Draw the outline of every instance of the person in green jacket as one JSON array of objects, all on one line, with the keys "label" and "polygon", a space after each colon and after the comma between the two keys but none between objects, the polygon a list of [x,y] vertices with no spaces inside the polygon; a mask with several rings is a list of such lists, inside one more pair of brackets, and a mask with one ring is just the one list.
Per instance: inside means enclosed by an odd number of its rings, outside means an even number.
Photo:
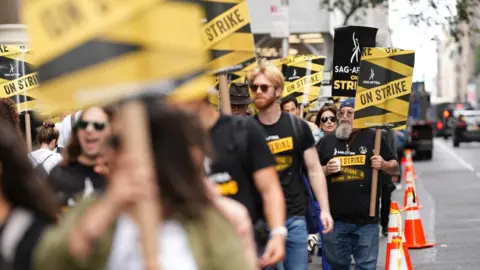
[{"label": "person in green jacket", "polygon": [[[135,168],[135,161],[121,151],[121,142],[118,136],[113,135],[103,156],[108,162],[108,187],[103,197],[86,199],[70,210],[57,226],[52,227],[45,233],[36,249],[34,259],[35,269],[40,270],[88,269],[93,270],[136,270],[145,269],[141,248],[139,228],[132,210],[134,205],[139,201],[150,198],[157,198],[162,210],[162,224],[158,227],[159,264],[161,270],[183,269],[216,270],[247,270],[256,268],[246,258],[244,248],[234,228],[214,205],[204,180],[203,161],[204,156],[209,150],[206,135],[195,118],[185,113],[174,109],[170,109],[156,102],[147,102],[149,115],[148,120],[153,152],[156,178],[155,185],[131,176]],[[114,118],[113,126],[114,134],[118,132],[119,128]]]}]

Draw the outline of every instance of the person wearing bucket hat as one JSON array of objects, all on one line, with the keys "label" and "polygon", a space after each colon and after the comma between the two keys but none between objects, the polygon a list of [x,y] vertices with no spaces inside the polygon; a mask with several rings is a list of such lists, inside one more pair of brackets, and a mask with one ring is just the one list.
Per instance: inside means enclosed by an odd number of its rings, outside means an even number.
[{"label": "person wearing bucket hat", "polygon": [[336,131],[326,135],[317,146],[320,160],[327,178],[331,212],[335,225],[333,233],[324,235],[324,249],[326,259],[333,269],[349,269],[352,254],[355,261],[357,269],[376,269],[379,246],[379,191],[377,195],[376,202],[375,217],[370,217],[369,213],[370,197],[373,169],[377,169],[383,173],[391,175],[397,173],[398,165],[395,154],[384,137],[381,141],[380,155],[374,155],[375,135],[375,130],[369,128],[361,129],[353,129],[355,98],[348,98],[340,103],[340,107],[337,113],[338,125]]},{"label": "person wearing bucket hat", "polygon": [[252,101],[250,97],[248,85],[247,83],[231,83],[230,86],[230,99],[232,111],[232,114],[238,116],[248,116],[247,112],[248,106]]}]

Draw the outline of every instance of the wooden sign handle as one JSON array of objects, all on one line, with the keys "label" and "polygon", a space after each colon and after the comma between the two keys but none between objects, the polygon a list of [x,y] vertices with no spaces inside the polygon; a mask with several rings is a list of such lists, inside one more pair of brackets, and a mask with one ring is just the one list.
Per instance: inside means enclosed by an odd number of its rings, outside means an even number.
[{"label": "wooden sign handle", "polygon": [[[379,172],[377,169],[373,169],[372,176],[372,183],[371,190],[370,205],[369,216],[371,217],[375,217],[376,213],[377,196],[378,178]],[[382,129],[376,129],[374,155],[380,155],[381,145],[381,143]]]},{"label": "wooden sign handle", "polygon": [[226,115],[231,115],[232,113],[231,108],[230,95],[228,81],[227,74],[220,74],[219,76],[218,74],[219,82],[219,107],[221,108],[221,112]]},{"label": "wooden sign handle", "polygon": [[30,114],[27,110],[25,113],[25,134],[28,153],[32,151],[32,142],[31,123],[31,119]]},{"label": "wooden sign handle", "polygon": [[[135,162],[135,176],[146,181],[155,181],[155,178],[153,156],[151,148],[151,141],[147,119],[148,119],[148,114],[142,101],[137,100],[133,100],[121,105],[121,120],[124,127],[130,127],[122,129],[122,146],[124,151],[130,155]],[[142,248],[145,262],[145,269],[150,270],[160,270],[158,259],[159,250],[157,245],[158,239],[158,226],[161,221],[161,209],[158,201],[154,199],[140,202],[136,205],[135,211],[136,217],[140,227]]]}]

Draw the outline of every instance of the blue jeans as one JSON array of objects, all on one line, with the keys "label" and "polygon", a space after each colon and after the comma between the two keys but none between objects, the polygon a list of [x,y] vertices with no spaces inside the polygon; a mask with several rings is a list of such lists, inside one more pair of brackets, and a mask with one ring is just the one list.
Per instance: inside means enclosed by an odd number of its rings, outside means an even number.
[{"label": "blue jeans", "polygon": [[[308,252],[307,248],[308,240],[308,235],[306,221],[304,216],[295,216],[287,218],[286,222],[286,226],[288,231],[288,235],[286,241],[286,256],[283,262],[279,263],[276,267],[269,267],[264,270],[308,270]],[[260,247],[260,254],[263,254],[264,247]]]},{"label": "blue jeans", "polygon": [[335,221],[334,230],[324,236],[324,248],[326,259],[334,270],[348,270],[350,265],[351,255],[353,255],[356,265],[356,270],[375,270],[376,268],[379,248],[379,229],[378,224],[373,224],[363,225],[363,226]]}]

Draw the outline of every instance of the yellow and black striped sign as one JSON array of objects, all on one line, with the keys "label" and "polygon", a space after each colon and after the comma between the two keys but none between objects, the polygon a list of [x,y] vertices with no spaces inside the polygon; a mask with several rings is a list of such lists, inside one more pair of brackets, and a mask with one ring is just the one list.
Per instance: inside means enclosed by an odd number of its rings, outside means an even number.
[{"label": "yellow and black striped sign", "polygon": [[411,50],[405,50],[393,48],[364,48],[362,54],[360,65],[360,71],[357,90],[355,100],[355,111],[354,128],[386,128],[398,130],[405,128],[409,110],[409,104],[412,82],[412,77],[414,68],[415,52]]},{"label": "yellow and black striped sign", "polygon": [[205,47],[211,51],[212,60],[208,67],[216,73],[225,72],[231,72],[242,69],[248,65],[255,61],[255,48],[253,35],[250,26],[250,19],[246,0],[203,0],[205,5],[207,15],[206,22],[203,26],[202,31],[202,35]]},{"label": "yellow and black striped sign", "polygon": [[190,84],[195,83],[196,87],[190,87],[188,94],[183,86],[182,98],[198,96],[198,91],[203,91],[206,96],[208,85],[203,85],[206,80],[197,80],[198,76],[206,69],[209,58],[202,41],[201,30],[201,20],[206,16],[200,5],[191,1],[155,0],[100,1],[43,0],[25,2],[23,11],[33,45],[37,50],[35,56],[38,62],[42,93],[45,97],[59,105],[64,110],[78,109],[89,105],[106,103],[135,94],[143,92],[147,89],[162,94],[170,94],[177,85],[186,83]]},{"label": "yellow and black striped sign", "polygon": [[22,114],[29,111],[35,111],[37,106],[38,100],[30,96],[29,96],[27,92],[23,93],[25,94],[16,95],[11,97],[10,99],[12,99],[15,103],[17,107],[17,111]]},{"label": "yellow and black striped sign", "polygon": [[38,114],[40,118],[44,118],[50,116],[62,114],[58,107],[53,103],[48,103],[47,100],[43,97],[41,92],[39,88],[35,88],[28,91],[26,91],[21,94],[10,97],[17,105],[17,110],[21,113],[29,112],[32,111]]},{"label": "yellow and black striped sign", "polygon": [[307,106],[314,102],[319,98],[323,77],[325,57],[319,56],[297,56],[295,57],[291,57],[284,60],[282,66],[282,72],[285,78],[285,84],[282,97],[292,96],[296,98],[299,103]]},{"label": "yellow and black striped sign", "polygon": [[0,98],[5,98],[15,96],[32,89],[38,86],[39,82],[38,76],[35,70],[34,61],[30,49],[26,46],[0,45]]}]

